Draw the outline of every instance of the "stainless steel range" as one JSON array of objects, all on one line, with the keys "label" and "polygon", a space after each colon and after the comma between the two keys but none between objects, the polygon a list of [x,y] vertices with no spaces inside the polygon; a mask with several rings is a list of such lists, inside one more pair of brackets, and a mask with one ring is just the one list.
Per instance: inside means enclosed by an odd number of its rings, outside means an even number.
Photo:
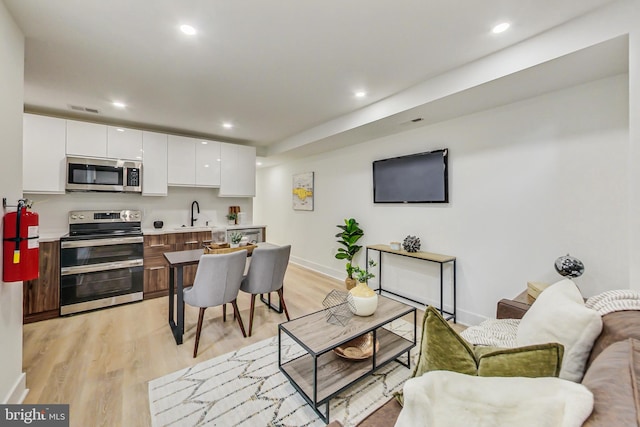
[{"label": "stainless steel range", "polygon": [[134,210],[123,210],[119,211],[73,211],[69,213],[69,234],[61,238],[60,263],[61,268],[60,314],[64,315],[101,308],[141,300],[143,296],[143,237],[141,229],[142,212]]}]

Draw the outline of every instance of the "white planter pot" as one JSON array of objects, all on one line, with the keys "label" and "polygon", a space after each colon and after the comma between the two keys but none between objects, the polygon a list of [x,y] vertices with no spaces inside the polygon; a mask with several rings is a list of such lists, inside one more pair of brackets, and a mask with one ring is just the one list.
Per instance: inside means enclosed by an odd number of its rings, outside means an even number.
[{"label": "white planter pot", "polygon": [[367,316],[372,315],[375,311],[377,307],[378,301],[378,294],[368,297],[360,297],[354,296],[349,292],[348,297],[349,305],[351,310],[355,315],[362,316]]},{"label": "white planter pot", "polygon": [[238,243],[231,243],[230,246],[230,248],[237,248],[241,245]]}]

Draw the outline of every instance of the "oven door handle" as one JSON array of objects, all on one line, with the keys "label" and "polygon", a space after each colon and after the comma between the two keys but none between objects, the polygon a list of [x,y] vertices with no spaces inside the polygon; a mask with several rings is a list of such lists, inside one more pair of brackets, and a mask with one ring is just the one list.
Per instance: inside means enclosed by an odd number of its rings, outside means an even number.
[{"label": "oven door handle", "polygon": [[61,268],[61,275],[63,276],[104,271],[135,267],[143,266],[143,259],[137,259],[135,260],[121,261],[115,262],[103,263],[87,265],[66,267]]},{"label": "oven door handle", "polygon": [[142,236],[136,236],[134,237],[123,237],[109,238],[88,240],[66,241],[61,242],[61,248],[70,248],[93,247],[100,246],[115,245],[137,243],[143,243],[144,239]]}]

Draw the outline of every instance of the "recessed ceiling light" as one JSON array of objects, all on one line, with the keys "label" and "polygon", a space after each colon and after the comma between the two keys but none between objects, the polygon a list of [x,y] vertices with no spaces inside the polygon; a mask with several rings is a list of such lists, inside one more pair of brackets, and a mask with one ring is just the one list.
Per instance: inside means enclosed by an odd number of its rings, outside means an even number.
[{"label": "recessed ceiling light", "polygon": [[363,98],[368,94],[364,91],[357,91],[359,92],[355,92],[355,94],[354,94],[356,98]]},{"label": "recessed ceiling light", "polygon": [[233,128],[233,124],[228,122],[226,122],[222,124],[223,127],[227,129],[229,129]]},{"label": "recessed ceiling light", "polygon": [[261,166],[262,164],[262,162],[256,162],[257,167],[258,166]]},{"label": "recessed ceiling light", "polygon": [[120,128],[116,128],[117,131],[120,132],[124,132],[124,129]]},{"label": "recessed ceiling light", "polygon": [[201,141],[202,146],[203,145],[207,145],[208,143],[208,141]]},{"label": "recessed ceiling light", "polygon": [[501,33],[505,31],[509,28],[511,24],[507,22],[503,22],[493,27],[492,32],[495,34]]},{"label": "recessed ceiling light", "polygon": [[125,108],[126,106],[126,104],[122,102],[118,101],[114,101],[113,100],[112,105],[118,108]]},{"label": "recessed ceiling light", "polygon": [[195,35],[196,33],[196,29],[190,25],[185,24],[180,26],[180,30],[185,34],[190,35]]},{"label": "recessed ceiling light", "polygon": [[204,166],[205,168],[209,168],[209,164],[205,164]]}]

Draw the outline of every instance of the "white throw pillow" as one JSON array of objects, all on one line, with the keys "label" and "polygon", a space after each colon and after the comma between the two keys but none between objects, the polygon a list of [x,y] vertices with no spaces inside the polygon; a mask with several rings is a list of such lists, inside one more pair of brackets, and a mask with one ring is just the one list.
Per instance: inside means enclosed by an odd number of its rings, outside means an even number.
[{"label": "white throw pillow", "polygon": [[590,352],[595,340],[602,330],[602,318],[595,310],[585,307],[581,293],[573,281],[569,279],[564,279],[547,288],[537,299],[521,320],[516,337],[518,346],[557,342],[564,345],[564,353],[562,365],[559,377],[565,379],[577,382],[581,381]]}]

